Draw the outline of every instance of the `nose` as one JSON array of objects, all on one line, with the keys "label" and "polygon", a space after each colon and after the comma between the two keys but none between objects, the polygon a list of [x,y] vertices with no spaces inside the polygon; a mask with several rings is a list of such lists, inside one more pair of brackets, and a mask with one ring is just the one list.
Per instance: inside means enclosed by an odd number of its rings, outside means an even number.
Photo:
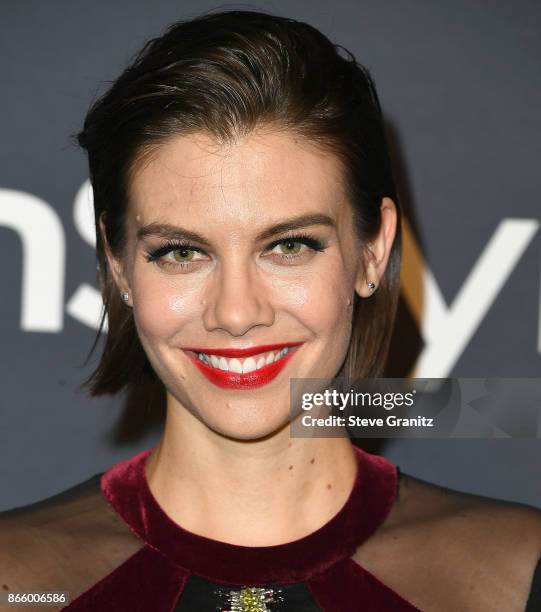
[{"label": "nose", "polygon": [[216,271],[216,275],[205,297],[206,306],[203,317],[204,326],[209,331],[221,329],[234,336],[242,336],[255,326],[269,326],[273,324],[275,316],[268,288],[260,277],[257,270],[245,263],[239,262],[232,265],[223,264]]}]

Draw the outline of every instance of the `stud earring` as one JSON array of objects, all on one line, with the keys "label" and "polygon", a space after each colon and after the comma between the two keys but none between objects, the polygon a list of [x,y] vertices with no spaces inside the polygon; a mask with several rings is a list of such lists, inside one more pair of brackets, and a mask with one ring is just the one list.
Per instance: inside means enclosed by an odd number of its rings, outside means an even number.
[{"label": "stud earring", "polygon": [[122,292],[121,295],[122,298],[126,303],[129,299],[129,293],[127,292]]},{"label": "stud earring", "polygon": [[374,290],[376,286],[375,283],[374,283],[370,281],[370,282],[367,283],[368,286],[370,290]]}]

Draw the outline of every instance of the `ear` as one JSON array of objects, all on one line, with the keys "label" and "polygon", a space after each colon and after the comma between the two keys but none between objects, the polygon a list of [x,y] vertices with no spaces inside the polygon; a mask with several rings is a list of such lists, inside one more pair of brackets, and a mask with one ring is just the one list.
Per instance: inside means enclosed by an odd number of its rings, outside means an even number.
[{"label": "ear", "polygon": [[[393,200],[388,197],[383,197],[380,208],[381,214],[381,222],[379,231],[375,239],[366,245],[363,255],[363,265],[360,269],[356,279],[355,290],[360,297],[369,297],[376,291],[387,265],[393,241],[395,237],[397,224],[397,213],[396,206]],[[367,283],[372,283],[376,286],[371,289]]]},{"label": "ear", "polygon": [[99,225],[100,233],[106,256],[108,265],[110,272],[119,294],[126,292],[128,292],[129,296],[127,301],[122,302],[129,306],[133,306],[132,299],[132,294],[130,284],[125,273],[125,267],[123,261],[113,255],[107,240],[104,221],[105,212],[102,212],[99,218]]}]

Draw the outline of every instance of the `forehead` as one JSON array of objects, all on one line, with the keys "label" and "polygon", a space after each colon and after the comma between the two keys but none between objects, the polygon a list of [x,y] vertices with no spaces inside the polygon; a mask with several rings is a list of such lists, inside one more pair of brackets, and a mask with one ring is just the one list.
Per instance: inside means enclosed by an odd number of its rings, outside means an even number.
[{"label": "forehead", "polygon": [[337,218],[344,201],[342,165],[333,154],[317,148],[301,137],[287,132],[252,132],[233,144],[220,145],[209,135],[202,133],[172,137],[152,150],[151,154],[136,165],[131,178],[129,190],[129,214],[140,224],[159,219],[175,220],[198,219],[210,224],[235,224],[238,228],[245,222],[256,227],[285,216],[307,212],[322,212]]}]

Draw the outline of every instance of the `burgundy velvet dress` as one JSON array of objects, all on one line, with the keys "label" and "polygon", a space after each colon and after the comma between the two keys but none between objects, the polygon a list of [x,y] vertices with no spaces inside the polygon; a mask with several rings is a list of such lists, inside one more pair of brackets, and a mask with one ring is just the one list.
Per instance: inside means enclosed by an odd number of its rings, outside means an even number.
[{"label": "burgundy velvet dress", "polygon": [[[146,478],[145,463],[152,450],[147,449],[64,492],[34,504],[0,513],[0,586],[6,593],[54,590],[69,593],[69,603],[56,606],[55,610],[106,612],[281,612],[410,612],[419,609],[408,600],[409,594],[432,590],[427,601],[443,603],[430,604],[428,611],[476,609],[464,604],[470,595],[450,601],[464,582],[451,582],[449,568],[456,562],[456,548],[452,549],[453,533],[444,533],[446,545],[434,544],[422,527],[417,538],[390,559],[396,571],[421,580],[417,586],[402,579],[399,593],[383,582],[397,579],[392,572],[380,579],[363,566],[363,553],[375,542],[387,542],[383,556],[392,555],[397,543],[383,526],[392,509],[401,508],[408,493],[398,468],[385,459],[354,447],[359,465],[350,495],[340,511],[319,529],[301,539],[284,544],[261,547],[238,546],[202,537],[186,530],[169,518],[152,494]],[[526,612],[541,612],[541,558],[534,571]],[[481,563],[465,564],[464,572],[481,571],[481,576],[489,575],[493,558],[489,552]],[[500,571],[498,579],[514,593],[514,588]],[[434,549],[432,556],[426,557],[426,548]],[[24,609],[45,610],[42,606]],[[455,553],[447,555],[447,547]],[[437,585],[431,576],[440,579]]]},{"label": "burgundy velvet dress", "polygon": [[213,540],[186,531],[167,516],[151,493],[145,474],[145,462],[152,449],[148,449],[112,467],[101,476],[101,490],[112,508],[143,545],[112,572],[75,598],[65,609],[73,612],[86,611],[116,612],[120,610],[140,611],[273,611],[310,612],[314,611],[343,612],[366,610],[410,612],[418,609],[389,588],[351,558],[360,544],[378,529],[390,511],[397,491],[397,468],[384,458],[367,453],[355,447],[358,464],[356,480],[346,503],[336,515],[318,530],[301,539],[284,544],[262,547],[243,547]]}]

